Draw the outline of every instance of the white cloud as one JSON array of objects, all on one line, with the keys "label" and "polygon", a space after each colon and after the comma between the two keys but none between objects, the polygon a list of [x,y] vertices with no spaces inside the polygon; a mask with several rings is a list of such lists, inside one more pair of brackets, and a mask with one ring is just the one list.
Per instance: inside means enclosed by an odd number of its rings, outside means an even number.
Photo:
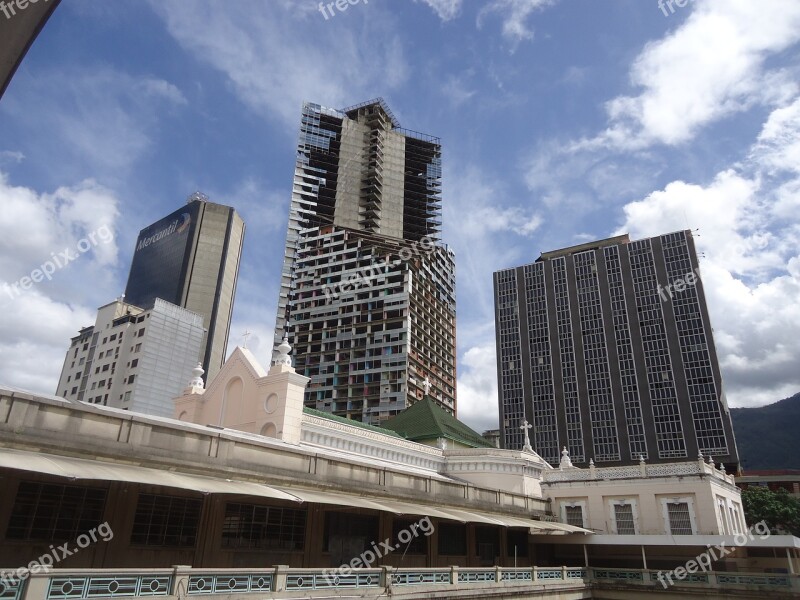
[{"label": "white cloud", "polygon": [[461,356],[459,363],[459,372],[457,392],[457,402],[458,418],[480,433],[488,429],[497,429],[499,415],[495,347],[493,333],[493,321],[486,328],[491,334],[484,343],[470,348]]},{"label": "white cloud", "polygon": [[721,2],[697,0],[695,10],[681,26],[663,39],[648,44],[634,62],[630,72],[631,84],[642,91],[637,95],[616,97],[606,104],[610,126],[599,136],[576,144],[575,149],[605,147],[636,149],[657,143],[675,145],[691,140],[702,127],[733,114],[744,111],[757,104],[782,104],[797,92],[796,77],[790,72],[769,69],[765,64],[768,58],[786,49],[800,40],[800,3],[793,0],[763,0],[757,3],[747,0],[728,0]]},{"label": "white cloud", "polygon": [[150,148],[157,129],[159,110],[171,106],[184,105],[188,102],[178,88],[163,80],[150,77],[136,77],[106,68],[70,68],[45,72],[17,81],[16,93],[4,100],[2,108],[13,120],[23,124],[30,137],[51,152],[63,149],[58,161],[52,161],[51,171],[57,172],[56,178],[74,176],[75,161],[92,166],[91,172],[98,177],[102,174],[115,179],[121,178],[140,157]]},{"label": "white cloud", "polygon": [[[291,135],[296,134],[301,104],[307,100],[335,108],[345,107],[395,89],[407,79],[408,71],[399,36],[392,28],[378,4],[349,5],[348,12],[338,11],[326,21],[316,10],[297,10],[296,3],[237,2],[228,4],[221,11],[219,3],[198,1],[190,4],[151,2],[151,6],[164,21],[169,32],[188,53],[223,73],[242,102],[267,119],[280,118]],[[357,24],[369,21],[369,27],[359,31]]]},{"label": "white cloud", "polygon": [[[800,303],[800,220],[797,211],[786,212],[786,189],[800,189],[800,165],[795,146],[800,136],[800,122],[795,104],[775,110],[767,120],[746,164],[721,172],[706,186],[677,181],[639,201],[624,206],[625,221],[618,231],[630,231],[633,238],[656,235],[677,229],[698,228],[697,247],[702,254],[701,271],[723,375],[730,403],[734,406],[754,406],[776,401],[800,391]],[[794,179],[776,179],[771,175],[793,173]]]},{"label": "white cloud", "polygon": [[460,12],[462,5],[462,0],[414,0],[423,2],[432,8],[442,21],[448,21],[454,19]]},{"label": "white cloud", "polygon": [[543,8],[554,4],[556,0],[492,0],[489,4],[482,8],[478,17],[479,28],[484,19],[493,13],[500,13],[502,20],[502,33],[504,38],[511,42],[514,46],[520,42],[533,39],[534,33],[528,21],[534,12]]},{"label": "white cloud", "polygon": [[[54,393],[70,338],[77,334],[79,328],[94,323],[97,298],[108,301],[116,295],[113,271],[117,261],[117,243],[103,235],[85,252],[80,251],[79,241],[105,227],[113,234],[118,216],[118,200],[111,191],[90,180],[71,187],[64,186],[51,193],[39,193],[31,189],[10,184],[6,175],[0,173],[0,271],[0,371],[0,382],[42,393]],[[51,280],[44,279],[26,290],[10,287],[24,277],[30,277],[33,271],[66,249],[70,250],[71,262],[54,271]]]}]

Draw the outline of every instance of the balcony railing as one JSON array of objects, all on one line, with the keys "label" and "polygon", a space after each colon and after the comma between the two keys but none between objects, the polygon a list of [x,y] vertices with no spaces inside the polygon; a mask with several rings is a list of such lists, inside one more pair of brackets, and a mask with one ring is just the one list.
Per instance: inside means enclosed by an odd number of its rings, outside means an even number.
[{"label": "balcony railing", "polygon": [[[239,595],[270,593],[272,599],[285,592],[288,597],[297,597],[297,593],[316,590],[359,590],[359,597],[367,598],[391,595],[394,588],[429,588],[429,592],[463,589],[483,588],[486,597],[510,588],[518,590],[563,584],[571,588],[577,586],[634,586],[640,588],[666,589],[663,572],[635,569],[556,567],[505,568],[497,567],[471,568],[452,567],[440,568],[398,569],[390,567],[351,570],[347,573],[320,569],[293,569],[281,566],[258,570],[234,569],[220,570],[191,568],[178,566],[171,569],[140,570],[52,570],[48,573],[37,573],[22,581],[0,580],[0,600],[68,600],[130,598],[186,598],[190,596],[215,596],[228,598]],[[709,571],[688,574],[681,580],[672,580],[670,585],[677,594],[682,586],[741,589],[797,593],[800,588],[800,576],[762,573],[726,573]]]}]

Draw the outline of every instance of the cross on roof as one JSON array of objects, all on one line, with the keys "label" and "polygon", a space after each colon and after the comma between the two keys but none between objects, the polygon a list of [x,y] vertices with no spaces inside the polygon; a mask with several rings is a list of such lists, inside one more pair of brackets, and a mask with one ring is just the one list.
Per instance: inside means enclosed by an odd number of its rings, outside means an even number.
[{"label": "cross on roof", "polygon": [[242,334],[243,340],[243,348],[247,350],[247,344],[249,336],[253,334],[247,330]]},{"label": "cross on roof", "polygon": [[423,386],[424,390],[426,396],[429,395],[432,385],[428,377],[427,376],[423,382]]},{"label": "cross on roof", "polygon": [[520,427],[524,434],[525,442],[523,450],[527,450],[532,451],[532,448],[530,442],[529,434],[529,430],[533,427],[527,420],[523,420],[523,424]]}]

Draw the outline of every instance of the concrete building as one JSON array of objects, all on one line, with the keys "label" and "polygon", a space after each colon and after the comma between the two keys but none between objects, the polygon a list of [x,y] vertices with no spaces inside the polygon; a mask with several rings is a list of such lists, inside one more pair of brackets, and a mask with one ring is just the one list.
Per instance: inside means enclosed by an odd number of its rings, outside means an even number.
[{"label": "concrete building", "polygon": [[428,380],[432,386],[431,397],[450,413],[456,413],[455,272],[453,252],[439,242],[441,202],[441,147],[438,138],[402,129],[384,101],[379,98],[341,111],[306,103],[303,110],[275,332],[275,347],[286,335],[294,348],[295,368],[310,379],[306,400],[308,407],[377,425],[424,397],[423,383]]},{"label": "concrete building", "polygon": [[157,297],[202,316],[206,332],[203,337],[201,362],[205,372],[212,378],[224,362],[229,334],[245,228],[243,221],[233,208],[210,202],[206,196],[198,192],[190,196],[186,205],[140,231],[133,256],[125,294],[126,302],[146,309],[151,307]]},{"label": "concrete building", "polygon": [[56,393],[69,400],[116,407],[137,412],[165,416],[172,415],[172,404],[164,399],[179,393],[200,356],[204,333],[203,320],[201,316],[157,298],[147,310],[132,305],[120,299],[100,308],[94,325],[82,329],[72,341],[66,356]]},{"label": "concrete building", "polygon": [[691,231],[683,231],[632,242],[626,235],[545,253],[533,264],[497,271],[494,278],[501,445],[506,448],[521,448],[523,422],[532,423],[533,448],[552,465],[559,461],[559,448],[566,446],[575,464],[587,467],[591,459],[599,466],[637,465],[642,457],[650,464],[683,461],[704,454],[724,463],[729,472],[737,471],[739,461]]}]

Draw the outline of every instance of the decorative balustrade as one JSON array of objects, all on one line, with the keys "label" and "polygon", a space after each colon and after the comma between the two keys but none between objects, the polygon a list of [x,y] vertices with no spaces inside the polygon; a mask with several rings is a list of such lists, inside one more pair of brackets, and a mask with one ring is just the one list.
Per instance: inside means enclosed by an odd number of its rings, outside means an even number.
[{"label": "decorative balustrade", "polygon": [[542,472],[542,483],[545,485],[549,483],[575,481],[609,480],[651,477],[698,475],[709,475],[734,485],[734,477],[715,467],[700,460],[677,463],[659,464],[648,465],[642,462],[638,465],[630,465],[615,467],[596,467],[592,465],[588,468],[568,468]]},{"label": "decorative balustrade", "polygon": [[[411,586],[441,588],[448,586],[484,587],[502,592],[503,586],[540,588],[544,586],[563,585],[571,586],[596,585],[651,587],[662,587],[663,572],[634,569],[555,567],[505,568],[498,567],[480,568],[439,568],[397,569],[390,567],[353,570],[347,574],[321,569],[291,569],[285,565],[251,572],[244,569],[204,570],[181,567],[143,572],[126,571],[118,572],[53,570],[49,573],[34,574],[26,581],[0,580],[0,600],[72,600],[95,599],[205,596],[230,597],[242,594],[270,593],[272,597],[282,592],[290,594],[312,590],[361,589],[361,597],[368,598],[391,594],[391,589]],[[795,592],[800,590],[800,576],[792,575],[749,573],[698,572],[673,581],[674,585],[706,586],[710,589],[742,587]]]}]

